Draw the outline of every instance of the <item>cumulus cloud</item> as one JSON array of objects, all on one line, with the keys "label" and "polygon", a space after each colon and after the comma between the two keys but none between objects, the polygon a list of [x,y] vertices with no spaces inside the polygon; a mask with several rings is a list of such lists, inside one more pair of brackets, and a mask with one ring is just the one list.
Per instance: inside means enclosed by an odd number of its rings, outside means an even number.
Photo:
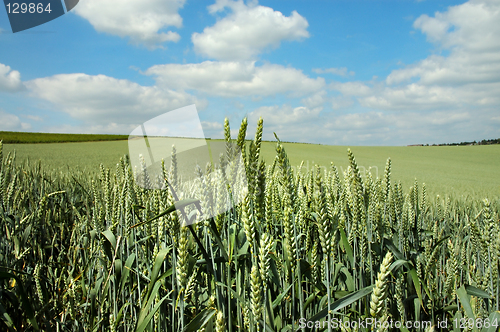
[{"label": "cumulus cloud", "polygon": [[[422,84],[414,83],[399,87],[386,87],[378,91],[371,96],[358,98],[361,105],[366,107],[389,110],[411,110],[434,109],[448,109],[466,106],[472,107],[494,105],[500,105],[500,97],[497,92],[500,88],[500,83],[494,83],[468,84],[462,87],[454,87],[434,85],[428,86]],[[475,110],[480,112],[480,108]]]},{"label": "cumulus cloud", "polygon": [[19,117],[13,114],[8,113],[1,109],[0,110],[0,130],[7,131],[18,131],[29,130],[32,126],[28,123],[22,122]]},{"label": "cumulus cloud", "polygon": [[[330,89],[335,89],[335,88],[344,92],[344,95],[333,96],[329,96],[326,90],[322,90],[318,92],[312,94],[301,100],[303,105],[309,108],[323,107],[328,104],[333,110],[337,110],[344,109],[351,107],[354,103],[353,97],[350,96],[356,91],[359,93],[361,92],[359,88],[363,88],[368,91],[364,94],[368,94],[371,90],[369,87],[362,84],[348,84],[341,88],[338,82],[330,84]],[[358,89],[353,91],[356,86]]]},{"label": "cumulus cloud", "polygon": [[441,49],[445,49],[451,51],[449,56],[432,55],[417,63],[392,72],[386,79],[386,83],[390,85],[402,83],[415,78],[421,85],[438,85],[459,86],[472,83],[492,83],[500,81],[500,1],[473,0],[460,5],[449,7],[447,11],[443,13],[437,12],[433,18],[423,14],[414,23],[414,27],[426,35],[427,39]]},{"label": "cumulus cloud", "polygon": [[324,105],[328,98],[327,96],[327,92],[324,90],[322,90],[309,96],[301,100],[304,105],[309,108],[314,108],[319,107]]},{"label": "cumulus cloud", "polygon": [[344,77],[352,76],[356,75],[354,71],[347,71],[349,70],[345,67],[340,67],[342,68],[325,68],[327,69],[316,68],[312,69],[313,71],[314,72],[318,74],[323,74],[327,73]]},{"label": "cumulus cloud", "polygon": [[489,128],[488,123],[490,115],[485,113],[477,116],[468,111],[458,110],[449,110],[447,111],[424,111],[390,112],[377,111],[359,112],[347,114],[331,114],[328,120],[326,120],[323,128],[318,128],[317,132],[329,135],[336,144],[371,145],[400,144],[404,145],[422,143],[435,143],[470,140],[495,132],[494,128]]},{"label": "cumulus cloud", "polygon": [[329,86],[330,89],[339,91],[345,96],[371,96],[373,93],[373,88],[364,83],[357,81],[347,82],[343,83],[339,82],[332,82]]},{"label": "cumulus cloud", "polygon": [[202,33],[193,33],[192,38],[195,51],[210,58],[221,60],[249,60],[268,48],[277,48],[282,41],[292,41],[304,39],[309,37],[307,20],[294,10],[289,17],[268,7],[257,5],[256,1],[246,4],[242,1],[217,0],[214,5],[209,6],[209,12],[214,13],[222,11],[226,8],[230,9],[231,13],[217,21],[215,25],[205,28]]},{"label": "cumulus cloud", "polygon": [[402,69],[395,70],[387,77],[386,82],[389,85],[393,85],[406,82],[416,78],[420,84],[427,85],[437,85],[460,86],[472,83],[492,83],[499,80],[500,74],[500,52],[479,54],[470,53],[463,50],[454,50],[451,55],[445,57],[437,55],[433,55],[413,65],[410,65]]},{"label": "cumulus cloud", "polygon": [[283,125],[293,123],[302,123],[313,120],[318,116],[322,109],[323,108],[319,107],[312,109],[302,106],[297,107],[293,108],[289,105],[285,105],[281,106],[273,105],[275,106],[266,106],[260,107],[250,113],[249,118],[252,119],[257,119],[261,117],[265,118],[267,123],[274,125],[282,124]]},{"label": "cumulus cloud", "polygon": [[24,89],[24,86],[21,80],[21,76],[19,72],[11,69],[11,67],[0,63],[0,91],[4,91],[11,92],[20,91]]},{"label": "cumulus cloud", "polygon": [[222,62],[206,61],[201,63],[191,64],[173,64],[157,65],[148,69],[144,74],[155,76],[158,85],[171,89],[196,90],[215,96],[231,97],[252,96],[271,96],[282,93],[290,93],[296,95],[303,95],[321,90],[325,84],[324,79],[320,78],[313,79],[304,74],[301,70],[274,64],[265,64],[257,67],[254,62]]},{"label": "cumulus cloud", "polygon": [[303,106],[293,107],[287,103],[283,105],[272,105],[259,107],[248,114],[249,132],[253,132],[255,128],[254,126],[261,116],[264,120],[264,131],[263,138],[266,140],[275,140],[274,133],[278,135],[281,140],[306,142],[311,138],[313,128],[317,127],[322,109],[322,107],[310,108]]},{"label": "cumulus cloud", "polygon": [[273,131],[277,133],[281,140],[317,143],[342,144],[363,144],[364,138],[372,136],[382,128],[388,125],[387,120],[382,112],[357,113],[343,114],[328,112],[322,112],[323,108],[320,107],[312,109],[302,106],[293,108],[289,105],[275,106],[270,106],[260,107],[249,114],[249,123],[256,122],[261,115],[265,121],[265,139],[274,139]]},{"label": "cumulus cloud", "polygon": [[438,49],[447,50],[449,54],[445,56],[434,54],[414,64],[392,71],[383,82],[368,83],[362,82],[333,83],[329,86],[347,96],[356,97],[362,106],[382,110],[414,110],[459,109],[465,107],[479,111],[486,107],[500,107],[500,35],[500,1],[472,0],[463,4],[449,7],[445,12],[436,12],[433,18],[424,14],[414,21],[414,27],[426,35],[428,40],[436,45]]},{"label": "cumulus cloud", "polygon": [[39,116],[33,115],[22,115],[22,117],[32,120],[32,121],[41,122],[43,121],[43,118]]},{"label": "cumulus cloud", "polygon": [[109,123],[101,124],[84,124],[72,125],[68,124],[58,125],[54,126],[49,124],[44,126],[43,132],[56,133],[75,133],[98,134],[128,134],[134,130],[138,126],[134,124],[127,124],[112,122]]},{"label": "cumulus cloud", "polygon": [[414,23],[414,27],[420,30],[426,35],[428,40],[443,48],[450,49],[456,47],[470,51],[481,53],[495,51],[500,51],[500,40],[498,37],[500,33],[500,2],[491,0],[472,0],[463,4],[449,7],[446,12],[436,12],[434,18],[424,14],[417,19]]},{"label": "cumulus cloud", "polygon": [[468,110],[424,111],[388,112],[371,110],[367,111],[352,111],[348,113],[327,111],[319,109],[310,109],[304,106],[293,108],[289,105],[279,106],[275,105],[258,108],[249,114],[249,123],[255,123],[260,115],[265,121],[264,139],[273,140],[275,131],[281,140],[342,145],[384,145],[396,143],[402,145],[421,143],[435,143],[471,140],[487,137],[497,137],[500,130],[490,123],[497,117],[494,110],[488,110],[479,114],[475,114]]},{"label": "cumulus cloud", "polygon": [[[277,105],[260,107],[249,114],[249,120],[252,124],[261,115],[266,123],[264,137],[271,140],[275,131],[282,140],[336,144],[365,145],[402,144],[451,142],[496,137],[500,134],[498,111],[500,104],[500,18],[500,3],[496,1],[485,1],[473,0],[464,4],[450,7],[445,11],[436,13],[431,17],[424,15],[415,20],[414,27],[424,33],[430,42],[435,43],[438,50],[447,50],[447,55],[435,53],[420,61],[393,71],[383,80],[374,79],[368,82],[355,81],[345,82],[333,81],[326,86],[318,86],[317,90],[311,89],[301,100],[303,106]],[[316,68],[312,71],[318,74],[332,74],[345,77],[350,75],[347,68]],[[248,82],[245,71],[239,70],[240,78]],[[226,78],[222,78],[218,82],[227,82],[221,86],[232,86]],[[213,76],[224,77],[222,72]],[[271,89],[276,90],[273,83]]]},{"label": "cumulus cloud", "polygon": [[69,74],[62,74],[49,77],[41,78],[26,82],[26,84],[34,96],[48,101],[52,103],[75,119],[83,120],[87,125],[100,126],[108,126],[114,123],[118,125],[138,124],[158,115],[193,103],[197,104],[198,109],[206,108],[206,102],[198,100],[194,97],[186,93],[156,87],[143,86],[127,80],[121,80],[103,75]]},{"label": "cumulus cloud", "polygon": [[140,1],[134,0],[87,0],[79,3],[73,11],[80,16],[88,20],[93,27],[99,32],[103,32],[122,37],[129,37],[131,43],[137,45],[141,44],[151,49],[159,47],[165,42],[177,42],[180,38],[179,34],[173,31],[161,32],[161,30],[172,26],[178,28],[182,27],[182,18],[177,11],[184,6],[185,0],[144,0]]},{"label": "cumulus cloud", "polygon": [[205,137],[215,137],[220,138],[218,137],[223,137],[223,124],[219,122],[213,121],[201,121],[202,126]]},{"label": "cumulus cloud", "polygon": [[344,96],[337,96],[332,98],[331,99],[331,106],[333,110],[339,110],[348,108],[355,104],[353,98]]}]

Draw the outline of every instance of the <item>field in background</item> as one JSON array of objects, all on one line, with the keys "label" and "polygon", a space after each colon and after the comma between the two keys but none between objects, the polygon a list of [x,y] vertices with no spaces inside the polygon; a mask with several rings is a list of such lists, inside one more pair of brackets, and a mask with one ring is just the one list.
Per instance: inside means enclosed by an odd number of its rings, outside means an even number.
[{"label": "field in background", "polygon": [[[382,177],[387,157],[391,158],[393,166],[393,179],[402,183],[404,189],[408,189],[416,179],[421,183],[426,182],[429,194],[469,195],[480,198],[488,197],[492,199],[500,196],[500,145],[491,145],[487,146],[447,146],[425,147],[369,147],[355,146],[350,148],[355,155],[362,174],[372,166],[374,176]],[[91,172],[97,172],[101,163],[106,167],[113,169],[121,157],[128,153],[127,141],[110,141],[106,142],[90,142],[39,144],[4,144],[4,154],[15,150],[18,162],[28,159],[32,162],[41,159],[43,168]],[[303,170],[311,170],[315,164],[328,167],[333,161],[341,173],[348,166],[347,146],[334,146],[294,143],[283,143],[294,169],[304,160]],[[262,142],[262,156],[268,165],[274,161],[276,142]]]},{"label": "field in background", "polygon": [[[500,145],[492,145],[488,146],[452,146],[418,147],[375,147],[357,146],[351,147],[361,171],[370,167],[377,166],[372,174],[377,176],[382,179],[387,157],[391,158],[393,167],[392,176],[395,181],[400,181],[406,190],[412,185],[415,179],[428,185],[428,191],[433,194],[447,194],[481,196],[500,196]],[[347,153],[347,146],[328,146],[304,144],[284,144],[292,165],[299,164],[302,159],[310,169],[313,164],[328,165],[333,161],[339,169],[345,170],[348,164]],[[276,144],[272,144],[267,150],[269,154],[264,153],[264,158],[273,154],[271,148]]]},{"label": "field in background", "polygon": [[105,141],[127,140],[129,135],[109,135],[87,134],[69,134],[47,133],[32,133],[18,132],[0,131],[0,139],[5,143],[50,143],[73,142]]}]

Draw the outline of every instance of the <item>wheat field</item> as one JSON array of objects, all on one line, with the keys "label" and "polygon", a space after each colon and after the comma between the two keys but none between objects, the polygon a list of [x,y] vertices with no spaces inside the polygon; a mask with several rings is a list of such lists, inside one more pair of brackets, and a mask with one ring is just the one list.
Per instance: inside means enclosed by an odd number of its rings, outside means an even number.
[{"label": "wheat field", "polygon": [[415,181],[408,190],[392,175],[391,158],[377,176],[368,171],[362,173],[351,150],[347,150],[347,167],[341,169],[333,163],[326,167],[293,168],[282,142],[275,143],[274,159],[267,166],[262,157],[262,118],[258,124],[254,139],[248,146],[245,142],[247,120],[243,119],[237,139],[231,139],[229,121],[225,121],[225,139],[228,147],[218,163],[197,168],[202,188],[216,188],[220,183],[210,182],[203,176],[226,165],[234,156],[231,142],[242,152],[241,166],[228,168],[232,174],[246,174],[247,188],[228,187],[229,197],[211,196],[215,205],[228,206],[227,211],[207,219],[198,211],[201,205],[188,197],[177,197],[178,172],[174,151],[171,165],[162,164],[164,186],[173,190],[145,189],[137,185],[129,158],[124,155],[113,168],[101,166],[98,172],[47,171],[40,163],[17,163],[14,153],[4,153],[0,144],[0,203],[2,235],[0,239],[0,327],[8,331],[371,331],[373,327],[323,324],[334,319],[342,323],[376,318],[381,324],[373,330],[384,331],[413,329],[388,327],[384,322],[429,321],[430,325],[413,330],[497,331],[500,320],[500,270],[499,205],[496,199],[451,198],[445,193],[429,196],[426,184]]},{"label": "wheat field", "polygon": [[[488,146],[433,146],[426,147],[386,146],[354,146],[350,147],[356,158],[361,175],[364,176],[371,166],[373,177],[382,177],[386,161],[390,156],[392,164],[392,175],[407,190],[411,187],[416,179],[427,184],[427,193],[432,196],[443,195],[460,198],[463,196],[472,199],[480,199],[488,197],[492,200],[500,198],[500,145],[490,145]],[[129,153],[126,140],[124,141],[55,143],[21,144],[4,144],[4,154],[15,152],[18,166],[26,161],[31,164],[41,160],[43,169],[74,173],[99,173],[100,163],[106,168],[114,169],[120,158]],[[295,172],[303,161],[302,172],[311,171],[316,164],[323,168],[329,168],[333,161],[342,177],[350,162],[346,156],[347,146],[334,146],[313,144],[282,142],[282,146],[286,149],[291,168]],[[272,165],[276,154],[276,141],[261,141],[261,158],[267,166]],[[214,142],[218,144],[222,141],[211,139],[208,143]],[[245,142],[249,146],[249,139]],[[249,138],[254,133],[249,133]]]}]

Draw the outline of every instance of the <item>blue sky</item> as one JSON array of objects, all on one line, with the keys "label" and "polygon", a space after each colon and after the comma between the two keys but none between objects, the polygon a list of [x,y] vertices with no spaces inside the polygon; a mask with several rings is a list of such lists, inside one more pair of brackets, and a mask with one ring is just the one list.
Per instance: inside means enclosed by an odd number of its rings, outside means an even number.
[{"label": "blue sky", "polygon": [[282,140],[345,145],[398,145],[465,141],[500,137],[500,0],[447,1],[377,0],[322,1],[288,0],[271,1],[97,0],[81,0],[71,12],[41,26],[12,34],[5,9],[0,10],[0,130],[49,132],[112,133],[128,134],[138,125],[160,114],[195,103],[206,135],[210,137],[222,137],[222,122],[227,116],[235,132],[244,116],[249,118],[249,139],[259,116],[264,118],[264,139],[273,139],[275,131]]}]

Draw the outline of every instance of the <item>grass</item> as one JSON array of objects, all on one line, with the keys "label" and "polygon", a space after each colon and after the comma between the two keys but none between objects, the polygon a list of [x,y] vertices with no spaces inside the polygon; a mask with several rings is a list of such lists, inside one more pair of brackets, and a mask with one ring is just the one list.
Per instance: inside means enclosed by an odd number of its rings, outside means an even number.
[{"label": "grass", "polygon": [[[379,169],[379,179],[361,174],[361,163],[343,147],[318,147],[287,144],[262,144],[260,134],[246,149],[244,162],[239,165],[232,163],[234,153],[226,147],[228,166],[214,178],[199,172],[199,181],[189,184],[177,182],[179,170],[175,161],[162,167],[163,179],[168,179],[169,190],[147,190],[137,185],[136,178],[148,183],[151,178],[146,174],[137,177],[127,159],[117,159],[111,170],[101,166],[96,173],[89,170],[99,157],[85,152],[105,149],[98,143],[78,143],[89,171],[77,173],[72,169],[48,173],[39,165],[19,164],[0,147],[0,249],[0,329],[7,331],[216,331],[311,331],[309,323],[334,318],[341,323],[374,319],[380,322],[399,321],[429,322],[429,328],[408,329],[414,331],[450,331],[453,323],[481,322],[473,331],[494,331],[498,328],[482,329],[487,319],[489,326],[500,323],[500,243],[499,202],[474,198],[452,197],[448,191],[440,192],[442,197],[431,196],[421,182],[414,181],[410,188],[403,188],[395,174],[396,166],[389,161]],[[332,160],[345,167],[347,177],[339,177],[340,167],[333,167],[326,172],[313,167],[294,173],[289,157],[303,157],[306,152],[322,164]],[[359,148],[365,163],[376,163],[380,155],[368,148]],[[452,150],[443,150],[448,157],[439,163],[467,163]],[[213,217],[207,217],[211,207],[224,210]],[[49,161],[58,154],[49,148],[44,159]],[[236,180],[246,173],[247,189]],[[338,327],[330,326],[318,331],[339,331]],[[67,143],[68,151],[75,153],[75,143]],[[490,161],[482,152],[475,159]],[[443,154],[427,156],[428,163]],[[230,141],[229,128],[226,124],[226,141]],[[243,139],[235,142],[243,149]],[[113,153],[123,152],[114,145]],[[373,331],[369,326],[358,331]],[[66,162],[76,162],[66,155]],[[375,331],[389,331],[382,326]],[[263,129],[259,122],[257,134]]]},{"label": "grass", "polygon": [[45,168],[50,169],[64,170],[66,169],[96,172],[101,163],[106,167],[113,167],[119,159],[119,158],[128,153],[127,141],[108,141],[106,142],[82,142],[39,144],[5,144],[4,149],[5,153],[16,151],[16,157],[19,162],[23,162],[27,160],[33,162],[41,160]]},{"label": "grass", "polygon": [[[430,193],[452,193],[456,195],[489,196],[495,196],[500,197],[500,145],[490,145],[488,146],[464,146],[396,147],[370,147],[356,146],[350,148],[356,156],[358,164],[362,170],[374,166],[378,167],[378,176],[382,177],[386,159],[390,156],[393,166],[393,176],[402,182],[403,188],[409,188],[416,179],[427,184]],[[290,143],[284,143],[291,165],[298,165],[303,159],[306,165],[309,160],[309,169],[315,164],[329,166],[332,161],[340,168],[345,170],[348,164],[344,157],[348,146],[333,146]],[[267,146],[263,142],[263,158],[270,161],[275,143]]]},{"label": "grass", "polygon": [[[481,198],[488,197],[492,199],[500,196],[500,144],[483,146],[385,147],[368,147],[356,146],[351,148],[356,157],[362,173],[370,167],[378,167],[373,170],[374,176],[382,177],[386,159],[390,157],[394,166],[394,175],[402,184],[404,188],[409,188],[416,178],[419,182],[427,183],[429,194],[446,193],[457,196],[468,195]],[[127,141],[110,141],[106,142],[87,142],[47,144],[5,144],[4,152],[16,152],[17,160],[21,162],[27,160],[34,161],[41,160],[44,167],[62,170],[70,169],[76,171],[96,172],[100,163],[109,168],[114,168],[119,158],[128,153]],[[297,167],[303,160],[305,169],[311,169],[315,164],[328,167],[332,161],[342,172],[349,165],[344,156],[348,146],[335,146],[294,143],[282,143],[287,151],[292,167]],[[268,165],[274,161],[276,142],[262,142],[262,157]]]}]

